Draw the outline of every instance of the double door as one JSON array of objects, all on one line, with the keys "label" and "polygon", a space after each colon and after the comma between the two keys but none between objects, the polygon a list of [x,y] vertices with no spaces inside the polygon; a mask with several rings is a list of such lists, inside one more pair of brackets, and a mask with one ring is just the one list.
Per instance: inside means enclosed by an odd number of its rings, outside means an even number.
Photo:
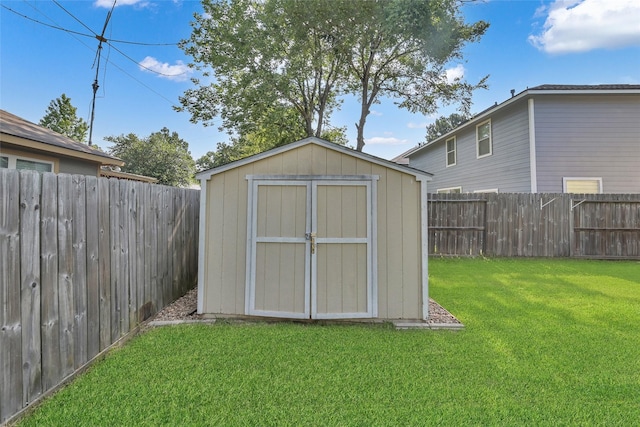
[{"label": "double door", "polygon": [[248,242],[247,287],[245,309],[247,314],[273,317],[327,319],[376,317],[375,279],[373,275],[374,244],[373,231],[375,215],[371,206],[375,184],[371,179],[251,179],[250,184]]}]

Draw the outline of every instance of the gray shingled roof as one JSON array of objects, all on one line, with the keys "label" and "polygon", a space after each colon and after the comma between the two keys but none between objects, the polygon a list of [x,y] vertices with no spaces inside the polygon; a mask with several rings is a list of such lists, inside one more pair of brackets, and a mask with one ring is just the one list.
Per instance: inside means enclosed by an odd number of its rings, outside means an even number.
[{"label": "gray shingled roof", "polygon": [[77,142],[63,135],[46,128],[33,123],[19,117],[4,110],[0,110],[0,133],[14,136],[54,146],[85,153],[102,157],[111,160],[120,161],[120,159],[109,155],[99,150],[92,148],[88,145]]},{"label": "gray shingled roof", "polygon": [[568,85],[548,84],[545,84],[526,89],[528,90],[626,90],[631,89],[636,90],[640,89],[640,85],[624,84],[612,84],[590,85]]},{"label": "gray shingled roof", "polygon": [[409,157],[424,148],[431,145],[445,140],[450,135],[471,123],[476,122],[491,111],[498,110],[511,103],[514,99],[523,97],[529,94],[540,94],[546,92],[552,94],[562,91],[572,91],[575,93],[592,93],[598,91],[613,93],[620,91],[623,93],[637,93],[640,89],[640,85],[628,84],[612,84],[590,85],[573,85],[551,84],[544,84],[526,89],[499,104],[497,102],[493,105],[478,113],[468,120],[459,124],[458,126],[446,134],[439,137],[425,144],[421,144],[394,158],[394,161],[398,161],[403,156]]}]

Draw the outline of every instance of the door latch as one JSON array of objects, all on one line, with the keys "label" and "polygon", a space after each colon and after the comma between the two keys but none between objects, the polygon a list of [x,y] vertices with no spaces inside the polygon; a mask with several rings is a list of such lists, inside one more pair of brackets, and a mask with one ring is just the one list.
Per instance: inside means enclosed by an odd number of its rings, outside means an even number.
[{"label": "door latch", "polygon": [[306,233],[305,236],[306,240],[309,240],[311,243],[311,254],[315,254],[316,240],[315,242],[316,237],[316,233],[314,232],[310,232],[312,233]]}]

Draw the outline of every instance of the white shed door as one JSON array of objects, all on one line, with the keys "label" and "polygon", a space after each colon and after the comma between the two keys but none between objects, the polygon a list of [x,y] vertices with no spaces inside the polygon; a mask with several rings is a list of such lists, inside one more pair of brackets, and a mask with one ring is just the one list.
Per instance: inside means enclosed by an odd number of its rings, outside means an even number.
[{"label": "white shed door", "polygon": [[249,258],[246,309],[247,314],[275,317],[327,319],[332,318],[368,318],[376,316],[372,269],[373,251],[373,230],[372,190],[371,181],[329,180],[265,180],[253,180],[250,190]]}]

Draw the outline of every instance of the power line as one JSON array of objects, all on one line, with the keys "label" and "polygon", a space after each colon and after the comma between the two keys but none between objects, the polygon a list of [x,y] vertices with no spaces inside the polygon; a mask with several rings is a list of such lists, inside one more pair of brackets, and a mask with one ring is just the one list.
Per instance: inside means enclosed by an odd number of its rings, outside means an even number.
[{"label": "power line", "polygon": [[110,46],[115,50],[126,58],[140,67],[146,70],[164,77],[176,77],[187,74],[187,72],[184,72],[176,74],[167,74],[154,70],[143,65],[134,59],[130,57],[119,49],[111,44],[108,40],[107,43]]},{"label": "power line", "polygon": [[13,13],[26,19],[44,26],[55,29],[60,30],[65,32],[82,36],[87,37],[93,38],[95,36],[88,34],[86,34],[56,26],[45,23],[36,19],[20,13],[10,8],[4,4],[0,4],[3,8]]},{"label": "power line", "polygon": [[[97,36],[97,33],[96,33],[89,27],[80,20],[74,16],[74,15],[62,6],[58,1],[54,0],[53,1],[53,2],[75,20],[96,36]],[[115,0],[112,8],[112,12],[115,5]],[[108,15],[110,16],[111,11]]]},{"label": "power line", "polygon": [[[61,26],[43,12],[25,0],[22,0],[29,6],[55,24],[53,25],[46,23],[16,11],[4,4],[0,3],[3,8],[23,18],[44,26],[50,28],[65,32],[69,34],[73,37],[80,43],[93,52],[94,49],[75,36],[75,35],[86,37],[99,39],[97,34],[76,18],[83,26],[89,29],[94,34],[87,34],[67,29]],[[157,74],[167,77],[174,77],[185,74],[170,75],[161,73],[143,66],[120,50],[111,43],[118,43],[147,46],[177,46],[179,43],[153,43],[139,42],[110,39],[105,39],[108,45],[129,60],[139,66]],[[173,107],[177,107],[174,101],[173,101],[135,77],[110,59],[108,54],[105,61],[133,80],[137,83],[167,102]],[[103,80],[106,75],[106,64],[104,69]],[[72,16],[74,16],[63,8],[62,9]]]},{"label": "power line", "polygon": [[[97,35],[92,31],[93,34],[89,34],[83,33],[65,28],[57,25],[52,25],[41,21],[27,15],[21,13],[9,7],[4,4],[0,3],[3,8],[25,19],[29,20],[33,22],[50,28],[85,37],[92,38],[96,38]],[[156,43],[142,42],[122,40],[112,39],[107,39],[111,43],[118,43],[135,45],[148,46],[178,46],[180,43]],[[36,9],[38,12],[42,13],[40,10]],[[27,3],[32,7],[29,3]]]}]

